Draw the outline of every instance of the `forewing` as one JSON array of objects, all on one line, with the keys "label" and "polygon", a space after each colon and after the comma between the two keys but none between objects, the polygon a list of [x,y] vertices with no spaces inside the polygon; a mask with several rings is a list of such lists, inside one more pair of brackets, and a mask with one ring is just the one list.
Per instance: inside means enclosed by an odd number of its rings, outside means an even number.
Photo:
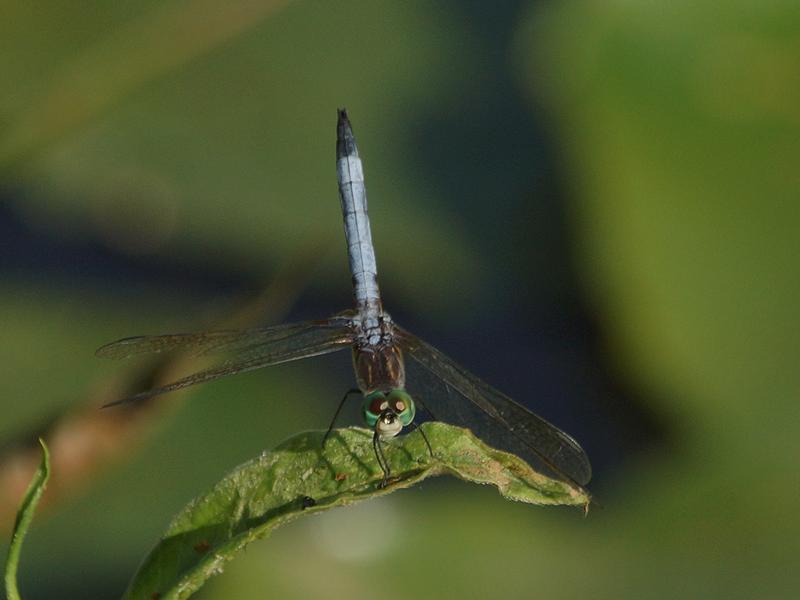
[{"label": "forewing", "polygon": [[545,473],[583,485],[591,479],[591,467],[585,452],[572,437],[484,382],[435,348],[397,326],[396,331],[402,347],[408,357],[412,359],[408,364],[407,388],[410,394],[428,407],[434,418],[465,426],[488,444],[520,455]]},{"label": "forewing", "polygon": [[[215,341],[203,347],[202,353],[213,351],[230,351],[231,357],[217,366],[193,374],[168,384],[139,393],[108,404],[108,406],[148,399],[154,396],[223,377],[272,365],[333,352],[349,347],[354,342],[349,319],[334,318],[326,321],[317,321],[238,332],[210,332],[202,334],[186,334],[203,336]],[[153,336],[140,338],[128,338],[101,348],[113,348],[130,340],[142,340],[142,346],[135,342],[130,343],[132,347],[151,348],[160,346],[152,340],[169,340],[175,336]],[[143,352],[159,352],[155,349],[143,350],[100,355],[126,356]],[[187,345],[179,341],[167,343],[173,350]],[[191,349],[197,349],[197,344],[190,344]],[[235,333],[248,335],[236,338]]]},{"label": "forewing", "polygon": [[96,351],[96,355],[104,358],[121,359],[140,354],[155,353],[174,351],[186,351],[195,356],[217,351],[236,351],[266,345],[290,338],[300,333],[317,328],[331,326],[344,321],[340,317],[324,321],[313,321],[239,330],[229,330],[160,335],[128,337],[102,346]]}]

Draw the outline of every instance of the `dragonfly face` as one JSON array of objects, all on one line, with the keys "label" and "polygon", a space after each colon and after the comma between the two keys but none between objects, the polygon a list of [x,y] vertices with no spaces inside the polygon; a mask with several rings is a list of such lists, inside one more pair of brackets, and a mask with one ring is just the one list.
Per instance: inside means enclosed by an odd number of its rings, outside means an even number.
[{"label": "dragonfly face", "polygon": [[365,396],[362,409],[364,419],[367,425],[375,430],[379,437],[385,440],[395,436],[400,433],[403,427],[410,425],[414,420],[416,412],[415,405],[410,395],[402,389],[393,389],[388,394],[378,391]]}]

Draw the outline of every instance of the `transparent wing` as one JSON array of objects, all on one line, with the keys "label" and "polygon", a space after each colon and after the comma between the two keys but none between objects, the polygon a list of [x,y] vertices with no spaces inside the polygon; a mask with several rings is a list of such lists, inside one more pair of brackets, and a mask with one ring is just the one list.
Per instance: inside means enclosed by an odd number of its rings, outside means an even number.
[{"label": "transparent wing", "polygon": [[572,437],[487,384],[436,349],[403,329],[396,327],[396,334],[404,351],[412,360],[406,365],[408,374],[406,387],[410,394],[428,408],[435,419],[465,426],[488,444],[518,454],[544,473],[582,485],[591,480],[591,466],[585,452]]},{"label": "transparent wing", "polygon": [[128,337],[105,345],[96,350],[96,355],[104,358],[121,359],[140,354],[174,351],[187,351],[197,356],[217,351],[242,351],[276,342],[316,328],[325,327],[338,318],[321,321],[312,321],[241,330],[229,330],[146,336]]},{"label": "transparent wing", "polygon": [[223,377],[272,365],[333,352],[349,347],[353,342],[353,338],[350,319],[341,316],[326,320],[246,330],[126,338],[102,347],[96,352],[101,357],[122,358],[141,353],[180,349],[191,350],[196,354],[203,354],[213,351],[228,351],[232,357],[215,367],[200,371],[171,383],[124,398],[106,405],[109,406],[148,399],[154,396]]}]

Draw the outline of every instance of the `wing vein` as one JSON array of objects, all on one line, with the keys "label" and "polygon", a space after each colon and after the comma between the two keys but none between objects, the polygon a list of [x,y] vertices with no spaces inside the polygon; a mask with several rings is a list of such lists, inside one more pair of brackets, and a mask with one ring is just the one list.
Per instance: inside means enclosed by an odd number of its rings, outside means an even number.
[{"label": "wing vein", "polygon": [[397,329],[406,351],[415,362],[473,404],[476,408],[506,428],[517,440],[536,455],[543,463],[557,474],[579,485],[587,484],[591,477],[591,466],[583,450],[572,437],[484,382],[438,350],[406,331],[398,327]]}]

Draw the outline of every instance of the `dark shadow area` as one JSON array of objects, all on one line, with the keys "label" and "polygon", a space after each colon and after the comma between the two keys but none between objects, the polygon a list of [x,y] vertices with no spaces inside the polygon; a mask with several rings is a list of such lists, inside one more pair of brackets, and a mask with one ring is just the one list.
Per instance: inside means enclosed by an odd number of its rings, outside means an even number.
[{"label": "dark shadow area", "polygon": [[519,12],[528,3],[512,2],[495,5],[472,1],[451,4],[449,10],[460,13],[456,20],[470,24],[485,53],[481,76],[490,79],[482,85],[462,90],[455,89],[437,112],[414,116],[415,127],[406,142],[406,155],[417,158],[413,168],[446,203],[445,212],[455,213],[495,270],[481,286],[489,290],[472,310],[480,319],[449,330],[426,330],[417,318],[394,313],[418,334],[527,407],[551,421],[578,439],[591,458],[597,482],[629,454],[672,442],[667,424],[647,407],[653,406],[603,358],[608,336],[597,314],[592,310],[573,265],[574,236],[567,211],[569,201],[564,183],[568,173],[562,168],[546,114],[534,114],[513,78],[508,53]]}]

